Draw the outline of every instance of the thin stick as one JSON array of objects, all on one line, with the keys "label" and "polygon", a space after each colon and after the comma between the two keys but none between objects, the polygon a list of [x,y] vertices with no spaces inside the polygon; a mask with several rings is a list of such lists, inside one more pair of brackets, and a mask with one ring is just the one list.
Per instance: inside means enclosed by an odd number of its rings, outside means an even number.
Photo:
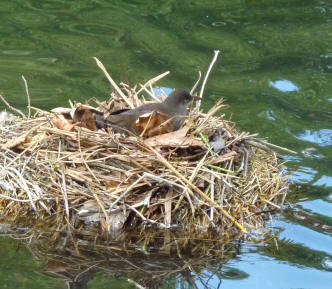
[{"label": "thin stick", "polygon": [[297,152],[283,147],[276,145],[260,139],[255,139],[255,141],[257,141],[268,146],[278,149],[282,150],[289,153],[296,154],[297,154]]},{"label": "thin stick", "polygon": [[139,89],[139,91],[137,92],[137,96],[147,85],[151,84],[151,85],[153,84],[164,77],[170,73],[170,71],[167,71],[149,80],[143,85],[141,85],[141,89]]},{"label": "thin stick", "polygon": [[[214,187],[215,181],[215,176],[213,175],[211,175],[211,181],[210,192],[211,198],[214,202],[215,196],[215,185]],[[210,218],[211,222],[213,222],[214,216],[214,208],[213,205],[210,209]]]},{"label": "thin stick", "polygon": [[161,102],[161,99],[160,99],[154,95],[144,86],[142,86],[142,89],[144,89],[144,91],[150,95],[150,97],[159,102]]},{"label": "thin stick", "polygon": [[66,180],[64,171],[62,169],[61,174],[62,178],[62,182],[61,191],[63,195],[63,200],[64,200],[66,215],[69,223],[69,211],[68,198],[67,193]]},{"label": "thin stick", "polygon": [[102,63],[98,58],[94,57],[92,58],[95,59],[95,60],[98,66],[104,73],[107,78],[111,84],[123,99],[130,107],[131,108],[133,109],[134,107],[130,100],[127,98],[121,90],[108,73],[106,69]]},{"label": "thin stick", "polygon": [[149,178],[161,184],[166,185],[170,187],[172,186],[176,186],[182,189],[182,190],[186,189],[183,186],[169,180],[167,180],[163,178],[157,176],[150,173],[145,172],[143,175],[144,177]]},{"label": "thin stick", "polygon": [[201,71],[198,71],[198,74],[199,76],[196,82],[190,91],[190,94],[193,94],[197,87],[200,81],[202,73],[201,75]]},{"label": "thin stick", "polygon": [[22,116],[24,118],[26,118],[26,116],[19,110],[13,107],[6,101],[4,97],[0,94],[0,97],[1,99],[5,104],[8,108]]},{"label": "thin stick", "polygon": [[49,115],[50,113],[51,112],[47,111],[31,106],[29,107],[34,110],[43,114],[45,114]]},{"label": "thin stick", "polygon": [[209,67],[202,84],[199,96],[200,98],[196,105],[196,108],[200,108],[201,102],[201,98],[202,98],[206,83],[209,75],[215,62],[216,62],[218,55],[220,52],[219,50],[215,50],[214,52],[214,56],[212,61],[211,62]]},{"label": "thin stick", "polygon": [[[12,197],[0,194],[0,198],[6,199],[11,201],[18,202],[26,203],[27,202],[31,202],[30,198],[29,200],[24,199],[24,200],[13,198]],[[40,200],[38,199],[33,199],[32,202],[35,201]]]},{"label": "thin stick", "polygon": [[28,106],[28,119],[30,119],[31,115],[30,96],[29,94],[27,82],[23,74],[22,77],[22,78],[24,82],[25,86],[26,94],[27,94]]}]

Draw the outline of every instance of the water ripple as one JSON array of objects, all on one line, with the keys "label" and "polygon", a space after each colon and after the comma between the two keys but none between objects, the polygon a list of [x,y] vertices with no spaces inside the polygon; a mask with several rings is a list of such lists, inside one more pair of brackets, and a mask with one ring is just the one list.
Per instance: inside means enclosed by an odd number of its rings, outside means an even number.
[{"label": "water ripple", "polygon": [[330,257],[325,257],[322,261],[321,263],[323,268],[329,271],[332,271],[332,256],[328,256]]},{"label": "water ripple", "polygon": [[318,145],[319,146],[324,147],[332,145],[332,129],[322,129],[314,131],[315,130],[310,130],[306,129],[303,133],[297,135],[296,138],[300,139],[301,140],[313,143]]},{"label": "water ripple", "polygon": [[319,171],[312,169],[314,168],[308,167],[300,166],[297,171],[295,171],[291,172],[291,178],[294,182],[301,183],[306,183],[310,182],[314,180],[315,176],[318,172]]},{"label": "water ripple", "polygon": [[302,154],[307,158],[314,158],[321,159],[325,157],[323,155],[319,153],[317,149],[312,147],[308,147],[310,148],[307,148],[303,150],[302,149]]},{"label": "water ripple", "polygon": [[320,177],[313,185],[317,186],[326,187],[332,187],[332,177],[330,176],[328,176],[324,175]]},{"label": "water ripple", "polygon": [[63,22],[59,25],[61,29],[68,32],[72,32],[94,36],[104,36],[108,38],[114,39],[118,39],[124,35],[124,31],[121,29],[119,29],[112,25],[108,25],[104,23],[97,23],[87,22],[83,23],[81,22],[77,23],[69,22]]}]

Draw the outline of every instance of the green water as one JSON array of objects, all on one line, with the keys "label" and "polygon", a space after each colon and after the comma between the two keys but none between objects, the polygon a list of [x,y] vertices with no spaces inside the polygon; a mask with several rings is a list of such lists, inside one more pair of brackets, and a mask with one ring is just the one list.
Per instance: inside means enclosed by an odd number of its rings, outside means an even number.
[{"label": "green water", "polygon": [[[206,109],[223,96],[231,106],[239,127],[269,138],[274,143],[298,151],[296,156],[284,155],[288,162],[287,167],[296,187],[291,194],[290,199],[297,213],[285,213],[271,224],[281,231],[278,242],[279,247],[244,244],[237,259],[230,260],[223,268],[223,280],[221,288],[286,288],[331,288],[332,280],[332,108],[332,2],[327,0],[242,0],[204,1],[200,0],[168,1],[42,1],[0,1],[0,91],[13,106],[25,109],[26,99],[22,74],[27,79],[33,107],[50,108],[68,103],[68,99],[83,101],[94,96],[104,99],[109,96],[110,86],[92,58],[96,56],[102,61],[116,82],[129,80],[130,84],[141,83],[169,69],[172,73],[158,84],[165,87],[190,89],[197,77],[197,70],[205,72],[213,56],[213,50],[220,49],[222,53],[208,81],[203,105]],[[5,238],[1,240],[0,279],[0,288],[65,288],[64,283],[38,273],[41,265],[26,248],[11,239]],[[91,281],[88,288],[131,288],[131,284],[102,275]],[[180,283],[171,277],[164,286],[168,288],[181,288]],[[214,277],[209,288],[217,288],[218,281]],[[197,280],[196,288],[204,288]]]}]

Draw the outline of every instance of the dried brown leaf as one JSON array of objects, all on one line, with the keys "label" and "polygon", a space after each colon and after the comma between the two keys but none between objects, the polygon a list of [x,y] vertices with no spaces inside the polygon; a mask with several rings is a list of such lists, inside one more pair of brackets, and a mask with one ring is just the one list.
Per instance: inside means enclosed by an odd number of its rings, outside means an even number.
[{"label": "dried brown leaf", "polygon": [[187,135],[187,133],[190,127],[186,126],[182,128],[182,129],[164,134],[156,136],[151,137],[145,140],[144,143],[145,144],[149,146],[156,147],[160,147],[164,146],[169,147],[188,147],[192,146],[204,148],[204,143],[199,139],[192,135]]},{"label": "dried brown leaf", "polygon": [[143,133],[144,136],[150,137],[167,133],[172,131],[171,123],[165,123],[169,117],[165,114],[160,112],[153,111],[153,112],[145,114],[139,117],[134,125],[135,128]]},{"label": "dried brown leaf", "polygon": [[57,260],[51,259],[47,262],[46,267],[46,271],[54,273],[65,272],[69,271],[68,270],[68,264],[62,262]]},{"label": "dried brown leaf", "polygon": [[61,115],[52,115],[51,118],[50,117],[52,123],[56,128],[67,131],[74,131],[74,126],[75,128],[76,124],[73,124],[71,120],[66,119],[63,115],[59,114]]},{"label": "dried brown leaf", "polygon": [[8,149],[10,149],[18,146],[19,145],[29,142],[30,142],[30,137],[29,139],[25,133],[24,135],[22,135],[6,142],[5,144],[1,145],[1,150],[4,151]]}]

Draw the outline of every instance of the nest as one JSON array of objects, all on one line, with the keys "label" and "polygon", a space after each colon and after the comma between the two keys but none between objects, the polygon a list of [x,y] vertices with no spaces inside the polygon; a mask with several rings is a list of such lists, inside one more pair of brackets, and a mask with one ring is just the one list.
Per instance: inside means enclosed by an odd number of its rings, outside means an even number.
[{"label": "nest", "polygon": [[[141,229],[147,226],[155,226],[161,228],[177,227],[186,232],[204,232],[211,228],[220,232],[233,231],[245,232],[254,228],[261,228],[270,213],[280,209],[286,196],[288,185],[276,153],[269,149],[272,145],[253,134],[238,131],[233,122],[225,119],[223,112],[227,107],[221,99],[206,114],[198,108],[192,109],[184,125],[179,130],[149,137],[128,135],[104,129],[97,130],[94,125],[96,111],[105,114],[111,110],[138,106],[146,101],[140,97],[146,86],[139,90],[121,83],[120,88],[116,85],[109,101],[103,102],[91,98],[85,105],[73,103],[69,109],[58,108],[50,112],[37,109],[36,116],[7,118],[1,125],[0,140],[1,144],[0,160],[0,207],[3,215],[13,220],[34,216],[38,221],[57,222],[59,228],[67,223],[78,229],[95,223],[103,230],[116,236],[123,230]],[[153,94],[152,86],[148,94]]]}]

